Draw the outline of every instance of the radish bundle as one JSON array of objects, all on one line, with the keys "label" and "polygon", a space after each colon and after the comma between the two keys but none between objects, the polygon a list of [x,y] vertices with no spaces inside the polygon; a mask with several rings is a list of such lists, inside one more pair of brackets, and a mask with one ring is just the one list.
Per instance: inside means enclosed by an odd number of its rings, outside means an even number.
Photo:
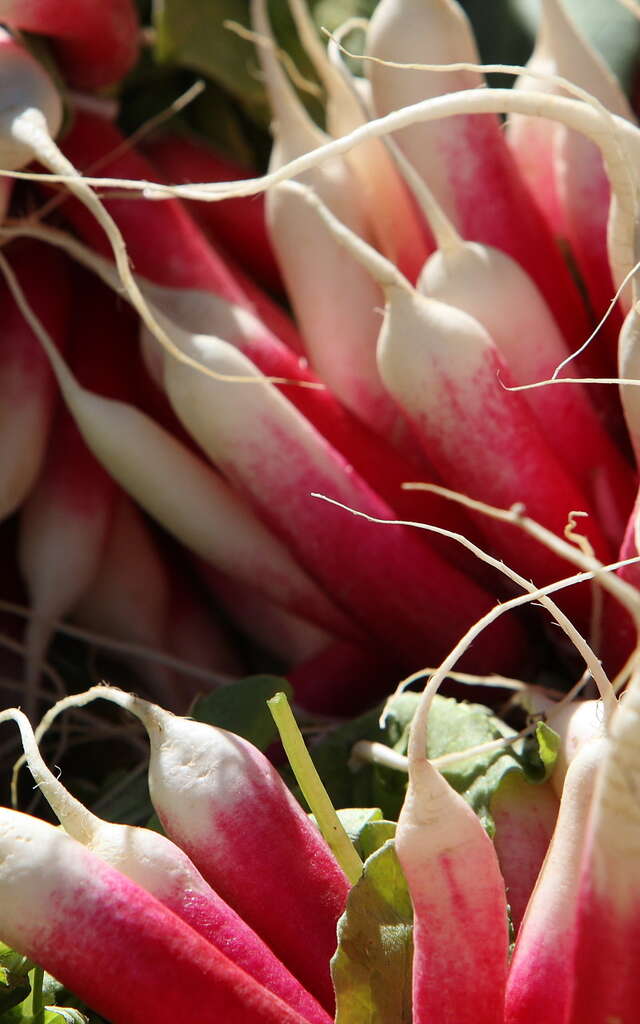
[{"label": "radish bundle", "polygon": [[[0,1015],[48,1022],[43,969],[113,1024],[173,1020],[334,1024],[634,1024],[639,996],[632,960],[637,897],[634,733],[638,716],[640,364],[636,273],[640,135],[629,101],[557,0],[543,0],[535,53],[513,90],[488,87],[471,26],[457,0],[382,0],[338,27],[326,49],[313,18],[359,14],[362,5],[252,0],[233,36],[219,22],[219,4],[165,0],[141,27],[130,0],[79,0],[61,13],[49,0],[0,1],[0,77],[4,93],[0,246],[0,545],[7,570],[0,582],[0,717],[17,721],[34,778],[72,839],[29,815],[0,808]],[[47,771],[30,733],[54,686],[65,698],[43,719],[38,738],[63,709],[104,698],[119,707],[87,711],[48,739],[47,755],[92,814]],[[63,640],[64,630],[121,653],[105,664],[109,683],[140,689],[148,700],[109,685],[79,693],[101,676],[84,642]],[[278,699],[268,703],[279,734],[259,702],[282,688],[294,699],[311,757]],[[174,97],[196,74],[207,82],[192,106]],[[140,721],[151,743],[148,791],[142,781]],[[16,731],[0,745],[2,768],[16,751]],[[78,749],[96,738],[86,779]],[[430,676],[423,696],[399,692]]]}]

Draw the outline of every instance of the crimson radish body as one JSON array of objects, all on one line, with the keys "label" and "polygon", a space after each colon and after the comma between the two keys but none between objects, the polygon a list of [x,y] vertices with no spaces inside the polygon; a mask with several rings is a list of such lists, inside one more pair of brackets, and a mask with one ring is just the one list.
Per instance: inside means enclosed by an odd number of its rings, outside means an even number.
[{"label": "crimson radish body", "polygon": [[146,891],[71,838],[42,820],[0,807],[0,934],[13,948],[36,961],[96,1010],[115,1024],[173,1024],[182,1018],[206,1024],[246,1024],[248,1018],[258,1024],[303,1024],[304,1018],[267,990]]}]

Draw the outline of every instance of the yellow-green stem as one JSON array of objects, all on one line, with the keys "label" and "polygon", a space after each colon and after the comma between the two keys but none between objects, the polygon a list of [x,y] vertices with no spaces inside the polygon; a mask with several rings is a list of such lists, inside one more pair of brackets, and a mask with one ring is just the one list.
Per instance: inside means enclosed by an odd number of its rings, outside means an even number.
[{"label": "yellow-green stem", "polygon": [[302,792],[317,822],[321,832],[352,885],[358,881],[362,873],[362,862],[339,819],[310,756],[284,693],[277,693],[267,703],[277,728],[289,762]]}]

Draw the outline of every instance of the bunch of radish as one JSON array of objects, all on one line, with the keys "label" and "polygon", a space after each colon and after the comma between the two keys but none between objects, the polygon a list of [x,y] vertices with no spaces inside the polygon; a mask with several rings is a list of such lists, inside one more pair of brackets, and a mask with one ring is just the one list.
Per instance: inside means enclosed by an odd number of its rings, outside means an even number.
[{"label": "bunch of radish", "polygon": [[[0,708],[20,677],[23,714],[13,708],[33,775],[69,836],[27,815],[0,809],[0,938],[42,965],[114,1024],[154,1020],[329,1022],[335,1010],[330,968],[338,922],[359,869],[338,861],[263,755],[237,737],[182,718],[194,695],[265,665],[289,676],[297,703],[308,712],[339,717],[373,705],[406,675],[440,663],[413,723],[408,755],[409,786],[395,841],[414,909],[413,1024],[585,1024],[634,1020],[640,995],[628,952],[637,933],[636,799],[640,591],[637,460],[640,455],[640,325],[635,284],[640,132],[625,94],[557,0],[542,0],[537,47],[512,89],[487,89],[471,27],[456,0],[380,0],[366,28],[356,75],[335,36],[326,48],[303,0],[286,1],[324,100],[322,126],[311,116],[273,34],[266,0],[249,3],[255,59],[272,115],[270,167],[260,178],[171,126],[145,126],[130,140],[119,126],[118,91],[150,41],[131,0],[78,0],[66,10],[51,0],[0,0],[0,171],[0,541],[3,553]],[[537,803],[517,793],[495,812],[505,825],[493,844],[475,815],[426,758],[425,733],[431,698],[459,658],[467,674],[507,673],[531,684],[548,672],[569,685],[581,656],[599,699],[530,709],[553,717],[562,739],[553,785]],[[66,628],[121,652],[123,671],[155,704],[110,688],[97,692],[139,717],[150,735],[150,793],[166,835],[111,830],[66,793],[44,766],[30,730],[50,692],[49,645]],[[507,901],[519,934],[510,965]]]}]

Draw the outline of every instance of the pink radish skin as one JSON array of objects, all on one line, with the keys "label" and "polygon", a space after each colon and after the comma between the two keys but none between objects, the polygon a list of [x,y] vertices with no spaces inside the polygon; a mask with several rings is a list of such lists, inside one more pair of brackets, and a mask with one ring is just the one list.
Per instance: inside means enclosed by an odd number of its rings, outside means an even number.
[{"label": "pink radish skin", "polygon": [[[215,241],[219,242],[250,275],[269,291],[279,295],[284,289],[266,228],[263,199],[253,200],[240,199],[217,204],[188,203],[188,210],[204,231]],[[173,182],[232,181],[247,178],[248,172],[214,150],[203,141],[182,136],[168,136],[144,145],[144,150],[151,162],[159,168],[165,178]]]},{"label": "pink radish skin", "polygon": [[92,90],[115,84],[132,68],[138,56],[140,30],[133,0],[111,0],[107,3],[96,0],[76,0],[71,4],[62,5],[54,0],[1,0],[0,5],[0,21],[12,27],[52,37],[54,50],[68,81],[78,88]]},{"label": "pink radish skin", "polygon": [[[116,639],[162,650],[164,646],[170,601],[170,587],[167,572],[138,511],[125,495],[120,493],[117,498],[109,532],[95,576],[73,609],[73,620],[82,626]],[[132,661],[133,668],[139,672],[157,695],[168,701],[175,699],[172,675],[166,668],[137,658]]]},{"label": "pink radish skin", "polygon": [[[342,226],[310,191],[301,185],[290,182],[279,187],[293,191],[316,209],[341,243],[366,265],[385,290],[387,306],[378,345],[378,364],[387,388],[406,412],[439,474],[454,488],[502,508],[523,501],[530,515],[561,534],[570,510],[589,508],[588,502],[545,441],[520,394],[506,392],[500,382],[507,383],[510,376],[489,335],[477,321],[462,311],[417,293],[395,267]],[[537,580],[562,578],[564,566],[557,556],[540,549],[501,524],[497,529],[489,521],[479,526],[497,548],[518,571]],[[585,620],[591,596],[572,590],[562,600]],[[586,530],[595,550],[606,554],[608,546],[596,523],[590,521]]]},{"label": "pink radish skin", "polygon": [[[404,458],[382,437],[377,436],[338,403],[329,390],[279,384],[279,390],[393,509],[397,516],[446,526],[468,534],[474,530],[466,516],[438,497],[424,492],[403,491],[402,482],[411,479],[434,479],[434,474],[426,460],[414,461]],[[214,334],[233,344],[266,375],[293,381],[317,383],[317,378],[288,350],[259,326],[254,330],[251,314],[221,302],[212,295],[191,290],[163,289],[141,282],[141,286],[156,315],[183,348],[191,345],[186,332],[205,335]],[[436,537],[433,544],[442,556],[466,572],[477,575],[477,566],[462,553],[454,551]],[[162,355],[147,332],[143,332],[143,348],[153,366],[156,379],[161,384]]]},{"label": "pink radish skin", "polygon": [[[492,603],[489,595],[440,559],[436,552],[420,542],[404,527],[380,527],[321,504],[310,495],[318,491],[379,519],[393,519],[393,512],[270,384],[251,388],[241,406],[227,383],[187,369],[176,361],[165,360],[165,382],[172,404],[188,430],[229,479],[249,494],[262,515],[287,542],[303,565],[365,630],[387,645],[410,667],[446,652],[458,635]],[[210,368],[223,375],[249,375],[256,370],[237,350],[217,339],[195,335],[181,340]],[[521,642],[514,622],[489,643],[508,661]],[[480,663],[485,657],[479,645],[470,655]],[[443,601],[456,594],[448,608],[443,629]]]},{"label": "pink radish skin", "polygon": [[[26,631],[28,688],[34,691],[55,621],[64,617],[95,579],[111,520],[115,499],[115,484],[87,447],[70,414],[63,406],[56,417],[43,470],[22,512],[19,551],[21,569],[27,583],[34,614]],[[125,371],[127,363],[127,338],[116,333],[120,322],[111,294],[92,278],[76,273],[75,283],[78,293],[71,319],[69,341],[74,372],[83,385],[110,397],[126,399],[130,390]],[[91,349],[86,348],[87,322],[93,322]],[[34,713],[33,701],[28,701],[29,712]]]},{"label": "pink radish skin", "polygon": [[[559,196],[555,173],[555,138],[559,130],[559,125],[545,119],[533,118],[517,114],[509,117],[505,126],[505,136],[522,177],[528,186],[531,195],[543,214],[553,235],[559,237],[566,237],[566,224]],[[531,89],[554,94],[554,84],[526,72],[530,71],[542,74],[553,74],[557,72],[555,63],[549,51],[549,39],[547,23],[543,16],[539,20],[534,50],[526,65],[526,69],[515,81],[514,90],[525,92]]]},{"label": "pink radish skin", "polygon": [[[378,287],[355,261],[341,253],[328,232],[294,194],[275,189],[267,193],[266,203],[268,228],[312,367],[340,401],[373,430],[386,437],[405,455],[415,454],[416,447],[403,416],[382,385],[375,362],[375,343],[379,328],[378,309],[381,299]],[[271,49],[257,48],[274,117],[274,144],[269,165],[272,169],[322,144],[328,137],[311,121]],[[345,160],[338,159],[311,171],[305,180],[343,222],[362,238],[372,238],[372,228],[362,204],[360,188]],[[252,27],[263,37],[272,38],[265,0],[251,0]],[[302,251],[314,252],[313,263],[299,258]]]},{"label": "pink radish skin", "polygon": [[[369,143],[354,149],[347,155],[347,162],[359,183],[363,201],[380,249],[411,281],[415,281],[432,247],[428,230],[422,221],[407,187],[384,144],[376,139]],[[334,137],[344,136],[368,119],[352,81],[349,85],[341,72],[331,61],[318,35],[305,0],[288,0],[290,11],[294,19],[301,41],[326,91],[325,109],[328,133]]]},{"label": "pink radish skin", "polygon": [[286,676],[293,687],[296,704],[313,713],[347,717],[361,712],[371,706],[372,702],[388,694],[398,673],[396,666],[381,658],[377,651],[373,652],[342,641],[335,641],[308,659],[297,664]]},{"label": "pink radish skin", "polygon": [[115,1024],[148,1024],[150,1018],[162,1024],[188,1018],[206,1024],[246,1024],[248,1018],[259,1024],[302,1024],[304,1018],[259,984],[155,898],[72,839],[41,820],[0,807],[0,931],[3,941],[44,967],[94,1009]]},{"label": "pink radish skin", "polygon": [[[353,628],[298,566],[284,546],[254,517],[246,505],[211,469],[153,421],[131,405],[103,397],[81,387],[73,376],[32,312],[25,305],[24,312],[47,354],[66,402],[87,445],[116,481],[153,516],[190,549],[219,567],[255,584],[283,604],[349,636]],[[17,296],[19,287],[5,264],[4,273]],[[165,487],[166,479],[173,480],[172,490]]]},{"label": "pink radish skin", "polygon": [[343,910],[350,884],[321,835],[289,791],[273,766],[252,744],[224,730],[173,715],[152,704],[109,687],[98,687],[63,703],[76,706],[100,697],[114,701],[141,719],[150,737],[149,785],[153,804],[167,834],[185,851],[210,885],[264,940],[288,968],[328,1010],[333,1010],[334,1000],[328,965],[337,943],[336,923]]},{"label": "pink radish skin", "polygon": [[[489,244],[510,254],[535,280],[572,348],[588,335],[588,322],[580,296],[545,222],[521,177],[495,118],[464,116],[429,126],[415,125],[399,134],[397,140],[465,238]],[[367,51],[371,56],[403,62],[437,63],[480,62],[469,25],[459,5],[449,0],[385,0],[377,7],[367,32]],[[431,96],[476,88],[482,84],[481,76],[474,72],[414,72],[387,68],[368,62],[365,69],[371,83],[376,112],[380,115]]]},{"label": "pink radish skin", "polygon": [[512,924],[517,933],[544,861],[553,833],[559,809],[559,801],[550,783],[532,784],[521,776],[514,773],[506,778],[493,798],[490,807],[495,826],[494,844],[506,890]]},{"label": "pink radish skin", "polygon": [[267,651],[275,654],[289,665],[311,658],[333,642],[335,638],[332,634],[268,601],[255,589],[219,573],[200,561],[197,565],[199,575],[216,601],[224,610],[230,621]]},{"label": "pink radish skin", "polygon": [[565,780],[559,815],[551,845],[520,929],[508,979],[504,1018],[505,1024],[538,1024],[542,1021],[566,1022],[575,967],[572,954],[572,939],[578,895],[580,868],[588,827],[589,810],[593,796],[596,774],[602,761],[604,741],[600,740],[585,745],[571,764]]},{"label": "pink radish skin", "polygon": [[[138,273],[161,285],[183,288],[200,288],[214,293],[231,302],[247,306],[246,299],[220,256],[200,232],[178,200],[171,200],[159,204],[104,197],[103,204],[118,225],[125,239],[130,260]],[[99,174],[153,180],[154,170],[147,160],[131,148],[111,158],[111,153],[123,144],[124,139],[113,124],[94,114],[77,111],[70,131],[63,139],[63,150],[74,165],[86,169],[99,161]],[[80,234],[102,255],[111,258],[111,248],[100,226],[90,212],[75,200],[69,199],[63,207],[65,215]]]},{"label": "pink radish skin", "polygon": [[493,844],[473,811],[424,758],[411,760],[409,785],[396,831],[396,849],[410,892],[414,910],[413,1024],[502,1024],[508,948],[507,909],[504,886]]},{"label": "pink radish skin", "polygon": [[[606,255],[606,244],[610,189],[600,153],[595,146],[581,135],[562,128],[556,132],[554,162],[558,193],[563,209],[570,243],[587,288],[595,316],[598,320],[606,311],[615,292]],[[555,65],[553,70],[587,91],[615,115],[635,122],[632,110],[619,85],[601,57],[593,49],[570,19],[559,0],[544,0],[542,7],[547,31],[549,50]],[[621,325],[619,309],[603,328],[614,350]]]},{"label": "pink radish skin", "polygon": [[[517,385],[548,379],[570,352],[541,294],[526,273],[507,255],[487,246],[460,241],[436,252],[426,264],[418,285],[420,291],[466,312],[480,321],[492,338]],[[551,387],[522,392],[542,432],[583,487],[599,513],[598,517],[612,543],[618,545],[636,492],[630,467],[606,433],[584,389],[577,385],[562,387]]]},{"label": "pink radish skin", "polygon": [[313,1024],[329,1024],[329,1018],[317,1003],[289,973],[268,948],[244,922],[208,885],[183,851],[164,836],[148,829],[106,822],[91,813],[63,787],[47,767],[40,754],[26,717],[14,708],[0,714],[0,720],[13,719],[19,726],[28,765],[34,779],[66,832],[103,861],[149,893],[206,939],[209,943]]},{"label": "pink radish skin", "polygon": [[595,1024],[609,1020],[634,1021],[640,1001],[640,981],[632,951],[636,948],[639,936],[640,876],[638,857],[640,846],[640,818],[637,799],[639,769],[637,736],[640,717],[640,699],[637,674],[631,682],[611,719],[601,767],[596,782],[581,867],[571,964],[573,981],[567,1024]]},{"label": "pink radish skin", "polygon": [[[22,503],[34,484],[44,457],[55,398],[55,383],[47,360],[38,342],[4,285],[0,294],[2,329],[0,340],[0,521],[7,517]],[[66,341],[71,298],[67,269],[63,257],[47,248],[28,241],[14,245],[6,251],[31,302],[59,347],[63,348]],[[42,279],[48,282],[46,294],[41,287]]]}]

